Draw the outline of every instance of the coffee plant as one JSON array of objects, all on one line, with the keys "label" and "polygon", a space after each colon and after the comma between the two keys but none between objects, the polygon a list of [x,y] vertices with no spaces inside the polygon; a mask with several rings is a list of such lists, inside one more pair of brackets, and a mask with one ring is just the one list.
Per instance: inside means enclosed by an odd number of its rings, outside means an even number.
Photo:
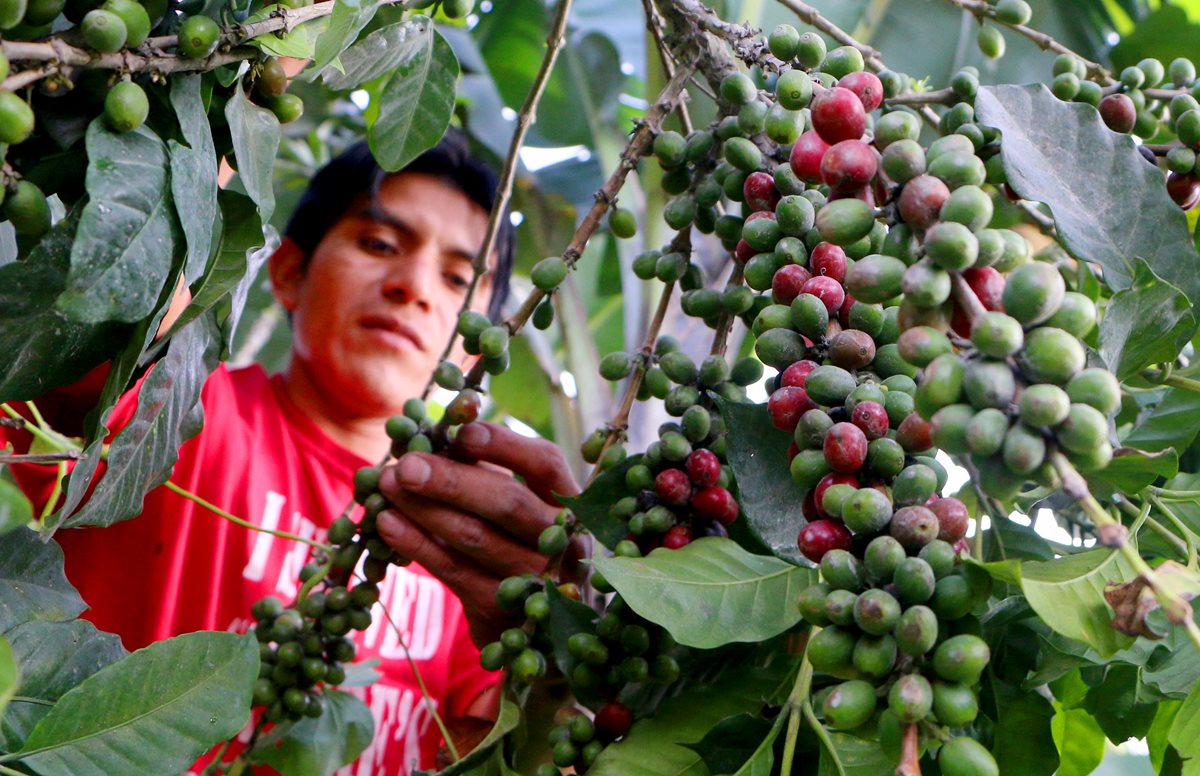
[{"label": "coffee plant", "polygon": [[[494,727],[466,752],[448,740],[440,774],[882,774],[1091,774],[1114,744],[1144,738],[1155,774],[1200,774],[1200,631],[1190,601],[1200,590],[1200,383],[1195,362],[1200,292],[1200,81],[1189,57],[1200,31],[1176,6],[967,0],[898,4],[844,25],[845,8],[783,0],[772,10],[690,0],[512,2],[307,0],[0,0],[0,141],[4,159],[0,265],[0,422],[34,433],[29,452],[0,450],[0,465],[57,465],[56,488],[39,515],[8,477],[0,484],[0,774],[239,773],[268,766],[284,774],[329,773],[357,759],[373,735],[370,711],[344,688],[371,682],[354,637],[384,617],[379,585],[400,557],[379,534],[382,467],[409,452],[446,452],[459,427],[482,417],[518,416],[569,449],[586,484],[536,541],[546,571],[503,581],[495,601],[513,622],[480,653],[483,667],[503,673],[504,695]],[[217,362],[249,352],[270,364],[271,317],[256,279],[298,186],[353,134],[365,134],[380,165],[397,171],[434,143],[456,122],[502,170],[500,196],[453,339],[478,359],[465,371],[447,357],[388,427],[393,456],[354,476],[354,500],[317,539],[283,535],[311,546],[294,598],[259,600],[242,630],[178,635],[131,654],[79,616],[87,606],[67,580],[54,532],[135,518],[147,491],[168,482],[180,445],[199,430],[199,391]],[[468,305],[510,200],[520,209],[517,299],[494,321]],[[75,437],[44,422],[35,400],[110,362],[99,401]],[[536,146],[588,146],[588,154],[538,170],[521,169],[525,140]],[[116,401],[141,376],[136,415],[113,437],[106,427]],[[192,298],[164,338],[155,335],[179,287]],[[633,40],[646,62],[622,71]]]}]

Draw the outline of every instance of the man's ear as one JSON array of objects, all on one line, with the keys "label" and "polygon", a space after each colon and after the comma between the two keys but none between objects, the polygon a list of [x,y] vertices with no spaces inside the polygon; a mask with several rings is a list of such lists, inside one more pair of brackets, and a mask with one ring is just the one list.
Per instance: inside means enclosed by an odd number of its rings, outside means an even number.
[{"label": "man's ear", "polygon": [[293,312],[298,304],[299,290],[305,276],[305,253],[291,238],[284,237],[279,247],[268,259],[268,267],[274,296],[287,312]]}]

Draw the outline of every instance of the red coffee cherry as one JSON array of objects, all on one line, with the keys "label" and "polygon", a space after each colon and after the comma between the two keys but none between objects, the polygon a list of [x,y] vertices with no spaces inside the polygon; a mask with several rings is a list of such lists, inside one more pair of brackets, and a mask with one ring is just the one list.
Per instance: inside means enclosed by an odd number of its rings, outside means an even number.
[{"label": "red coffee cherry", "polygon": [[927,507],[938,517],[939,531],[937,538],[953,544],[964,538],[968,530],[970,519],[968,510],[963,502],[953,497],[945,497],[937,500]]},{"label": "red coffee cherry", "polygon": [[820,137],[815,130],[810,130],[801,134],[793,146],[790,155],[789,162],[793,171],[801,180],[811,183],[821,182],[821,160],[830,146],[827,142]]},{"label": "red coffee cherry", "polygon": [[847,89],[855,94],[863,104],[864,110],[869,113],[880,107],[884,98],[883,86],[880,80],[875,74],[865,71],[855,71],[844,76],[838,81],[837,86]]},{"label": "red coffee cherry", "polygon": [[772,278],[772,297],[777,304],[789,304],[800,294],[803,287],[812,276],[808,269],[796,264],[788,264],[776,271]]},{"label": "red coffee cherry", "polygon": [[709,450],[703,449],[698,449],[689,454],[685,464],[689,479],[698,487],[707,488],[715,485],[720,475],[720,462],[716,455]]},{"label": "red coffee cherry", "polygon": [[818,516],[824,518],[832,517],[823,508],[823,498],[826,491],[835,484],[846,484],[858,488],[860,483],[857,477],[851,474],[833,472],[825,476],[811,492],[814,500],[814,509]]},{"label": "red coffee cherry", "polygon": [[832,278],[824,276],[814,276],[802,286],[801,293],[811,294],[819,298],[825,305],[831,316],[837,313],[845,299],[845,291],[841,283]]},{"label": "red coffee cherry", "polygon": [[852,473],[861,469],[866,459],[868,441],[863,431],[852,423],[842,422],[834,424],[826,434],[823,449],[826,461],[835,472]]},{"label": "red coffee cherry", "polygon": [[687,474],[682,469],[666,469],[658,474],[655,481],[655,493],[663,503],[679,506],[687,503],[691,494],[691,483]]},{"label": "red coffee cherry", "polygon": [[802,554],[809,560],[818,564],[827,552],[836,549],[850,550],[852,545],[852,536],[849,530],[841,523],[826,519],[821,519],[809,523],[802,528],[798,537],[798,546]]},{"label": "red coffee cherry", "polygon": [[875,177],[878,165],[877,154],[869,144],[856,139],[841,141],[830,147],[823,157],[821,163],[821,179],[836,192],[855,191],[864,187]]},{"label": "red coffee cherry", "polygon": [[790,432],[794,430],[800,418],[805,412],[818,406],[808,395],[806,390],[801,387],[790,387],[786,386],[778,389],[772,393],[768,400],[768,408],[773,424],[779,429]]},{"label": "red coffee cherry", "polygon": [[861,138],[866,126],[866,113],[863,103],[856,94],[848,89],[836,86],[815,94],[810,106],[813,127],[823,140],[831,144],[846,140],[856,140]]},{"label": "red coffee cherry", "polygon": [[886,435],[889,427],[889,421],[885,406],[873,401],[863,401],[856,405],[851,414],[851,419],[854,424],[863,431],[868,440],[878,439]]},{"label": "red coffee cherry", "polygon": [[610,740],[623,736],[630,729],[632,722],[632,712],[628,707],[619,702],[609,702],[600,708],[595,715],[594,723],[598,731]]},{"label": "red coffee cherry", "polygon": [[930,175],[920,175],[910,181],[904,186],[899,199],[899,210],[904,222],[916,229],[926,229],[938,220],[942,206],[949,196],[949,188],[941,180]]},{"label": "red coffee cherry", "polygon": [[825,276],[833,279],[840,283],[844,283],[847,269],[847,257],[844,250],[839,246],[825,242],[821,242],[814,247],[810,255],[809,264],[813,276]]},{"label": "red coffee cherry", "polygon": [[1105,97],[1100,101],[1098,109],[1104,123],[1112,130],[1119,133],[1130,133],[1137,121],[1137,109],[1132,100],[1128,95],[1121,93],[1115,93]]},{"label": "red coffee cherry", "polygon": [[810,360],[805,359],[793,363],[789,366],[781,373],[780,382],[781,386],[786,386],[803,387],[808,374],[812,372],[819,364]]},{"label": "red coffee cherry", "polygon": [[775,185],[773,176],[766,172],[759,171],[750,174],[746,179],[743,186],[744,203],[751,209],[757,211],[773,211],[780,200],[780,195]]},{"label": "red coffee cherry", "polygon": [[692,533],[690,527],[683,525],[675,525],[664,535],[662,546],[668,549],[679,549],[689,544],[692,540]]},{"label": "red coffee cherry", "polygon": [[722,487],[714,486],[700,491],[692,496],[691,505],[697,514],[725,525],[732,523],[738,517],[738,506],[736,501],[728,490]]}]

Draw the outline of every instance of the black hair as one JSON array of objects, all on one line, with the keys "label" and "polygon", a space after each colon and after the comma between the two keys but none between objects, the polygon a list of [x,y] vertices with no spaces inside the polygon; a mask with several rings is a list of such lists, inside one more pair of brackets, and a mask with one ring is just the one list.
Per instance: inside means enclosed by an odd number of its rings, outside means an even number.
[{"label": "black hair", "polygon": [[[305,254],[305,262],[326,234],[343,216],[361,194],[375,196],[388,173],[379,166],[365,141],[360,141],[333,159],[315,174],[285,228],[285,236],[294,241]],[[454,186],[484,210],[490,212],[495,202],[499,178],[490,166],[471,152],[466,136],[461,130],[450,127],[436,146],[424,152],[399,172],[423,173],[439,177]],[[488,315],[493,320],[499,320],[500,312],[509,291],[509,282],[514,260],[514,232],[507,207],[501,218],[495,244],[497,261],[492,280]]]}]

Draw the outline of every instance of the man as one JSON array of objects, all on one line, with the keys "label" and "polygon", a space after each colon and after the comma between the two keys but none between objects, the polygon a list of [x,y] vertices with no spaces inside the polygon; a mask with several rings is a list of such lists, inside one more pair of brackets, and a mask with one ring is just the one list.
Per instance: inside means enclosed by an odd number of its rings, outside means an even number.
[{"label": "man", "polygon": [[[171,479],[176,489],[159,488],[148,494],[142,516],[107,528],[60,532],[69,578],[80,590],[98,627],[118,633],[130,650],[193,629],[246,629],[252,602],[268,594],[291,601],[311,548],[275,534],[246,531],[178,493],[184,490],[269,530],[317,540],[350,499],[353,471],[381,460],[391,446],[383,424],[423,387],[455,325],[497,188],[495,174],[469,155],[463,136],[454,132],[398,175],[383,175],[364,145],[354,146],[315,176],[268,265],[275,295],[292,319],[292,359],[284,374],[268,377],[260,367],[215,371],[204,387],[205,429],[184,445]],[[359,660],[378,658],[382,676],[374,686],[351,689],[370,706],[376,726],[373,742],[346,774],[389,776],[432,765],[440,739],[413,669],[417,670],[442,718],[488,718],[495,713],[497,677],[478,667],[478,647],[495,638],[506,621],[494,605],[495,588],[505,576],[541,570],[546,562],[532,548],[559,508],[553,494],[578,491],[558,448],[545,441],[525,439],[498,425],[475,423],[462,428],[454,444],[474,466],[434,455],[407,454],[386,471],[380,487],[396,506],[377,521],[381,535],[414,565],[389,570],[371,628],[356,635]],[[511,233],[506,225],[472,308],[497,315],[511,270]],[[130,394],[117,409],[115,428],[131,416],[136,398]]]}]

